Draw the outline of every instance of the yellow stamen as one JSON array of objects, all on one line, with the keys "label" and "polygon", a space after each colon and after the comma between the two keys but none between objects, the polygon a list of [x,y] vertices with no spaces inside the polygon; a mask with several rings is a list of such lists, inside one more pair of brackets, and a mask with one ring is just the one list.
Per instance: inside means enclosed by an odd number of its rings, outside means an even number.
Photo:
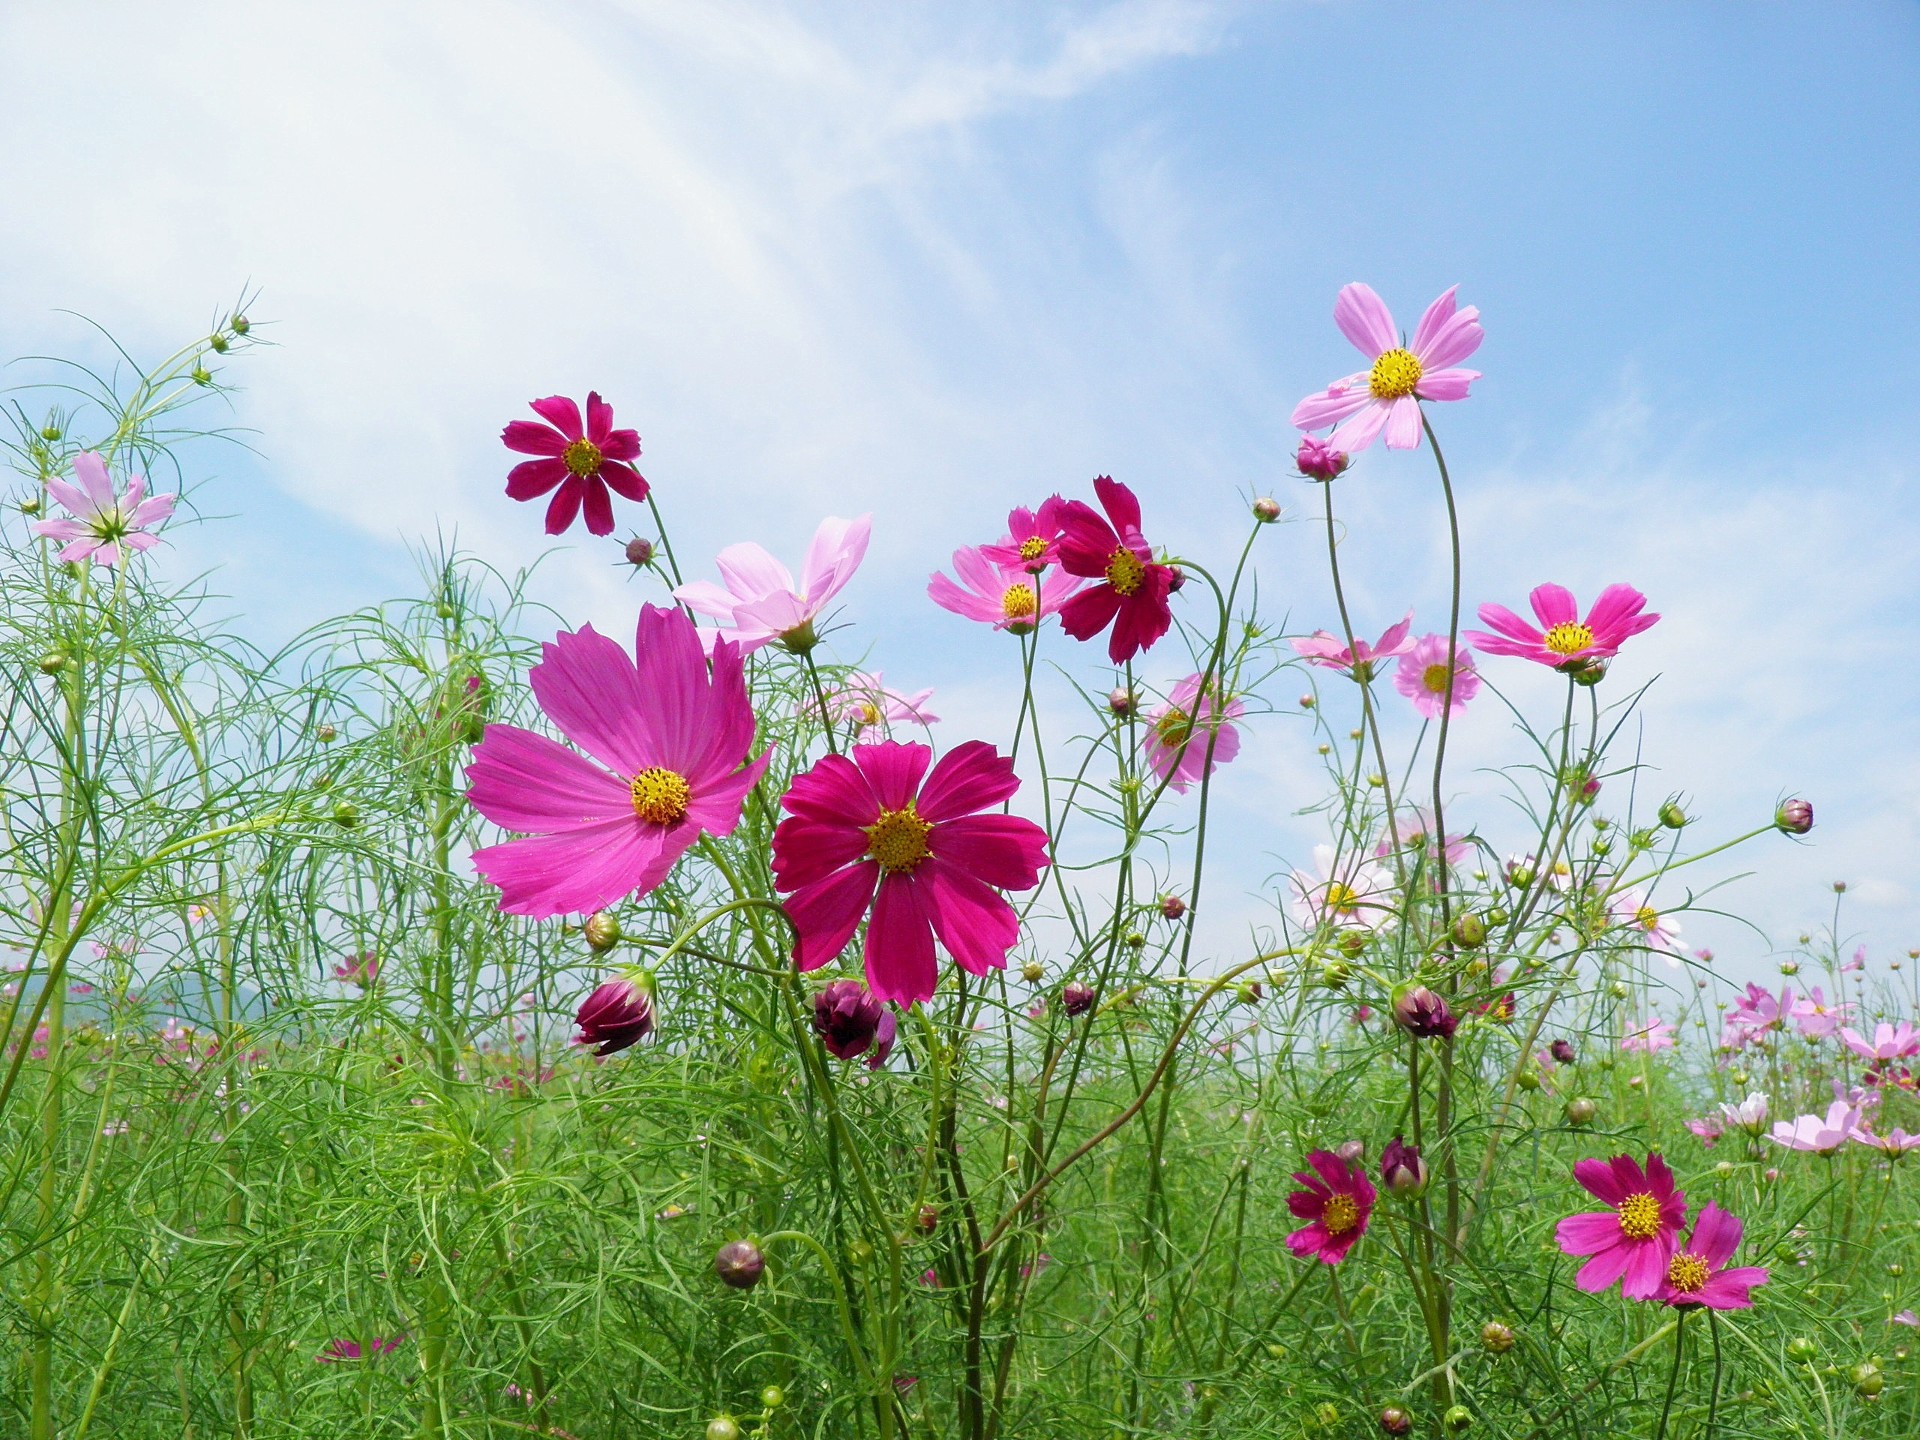
[{"label": "yellow stamen", "polygon": [[1660,914],[1650,906],[1641,906],[1636,910],[1634,918],[1637,925],[1644,930],[1651,933],[1657,928],[1660,922]]},{"label": "yellow stamen", "polygon": [[1326,1201],[1322,1216],[1322,1224],[1329,1236],[1337,1237],[1355,1229],[1359,1220],[1359,1212],[1356,1202],[1349,1196],[1343,1193],[1336,1193]]},{"label": "yellow stamen", "polygon": [[1042,537],[1034,536],[1022,541],[1019,547],[1019,555],[1023,562],[1030,563],[1040,560],[1046,552],[1048,542]]},{"label": "yellow stamen", "polygon": [[1544,641],[1547,648],[1554,653],[1565,656],[1572,655],[1593,645],[1595,636],[1591,628],[1581,623],[1573,622],[1555,625],[1546,631]]},{"label": "yellow stamen", "polygon": [[909,802],[903,809],[883,810],[873,824],[864,828],[868,839],[868,856],[880,864],[887,873],[909,873],[930,854],[926,840],[934,826],[919,817],[913,803]]},{"label": "yellow stamen", "polygon": [[1161,742],[1169,748],[1177,749],[1186,743],[1193,729],[1194,720],[1179,708],[1172,708],[1156,722],[1156,732]]},{"label": "yellow stamen", "polygon": [[1026,583],[1015,583],[1003,593],[1003,616],[1009,621],[1029,619],[1036,613],[1038,601],[1034,589]]},{"label": "yellow stamen", "polygon": [[1145,575],[1146,567],[1131,550],[1123,546],[1112,553],[1105,569],[1106,580],[1121,597],[1129,597],[1137,591]]},{"label": "yellow stamen", "polygon": [[1370,372],[1369,389],[1374,398],[1384,401],[1392,401],[1412,395],[1424,372],[1420,361],[1410,352],[1400,347],[1384,351],[1375,361]]},{"label": "yellow stamen", "polygon": [[1359,894],[1347,885],[1339,881],[1329,881],[1326,887],[1326,908],[1342,915],[1351,915],[1357,913],[1359,906]]},{"label": "yellow stamen", "polygon": [[882,718],[878,708],[872,701],[860,703],[855,712],[855,718],[861,727],[870,727],[878,725]]},{"label": "yellow stamen", "polygon": [[685,817],[691,799],[690,788],[686,779],[677,773],[663,768],[653,767],[642,771],[633,777],[630,783],[632,806],[637,817],[652,824],[664,826],[676,823]]},{"label": "yellow stamen", "polygon": [[1423,672],[1422,683],[1426,690],[1435,694],[1446,694],[1450,688],[1450,668],[1444,664],[1434,664],[1426,667]]},{"label": "yellow stamen", "polygon": [[583,477],[595,474],[602,468],[604,457],[600,448],[583,438],[571,442],[566,448],[561,457],[569,472],[576,476]]},{"label": "yellow stamen", "polygon": [[1703,1288],[1711,1274],[1710,1267],[1701,1257],[1690,1252],[1681,1252],[1673,1257],[1668,1267],[1667,1280],[1674,1290],[1687,1293],[1696,1292]]},{"label": "yellow stamen", "polygon": [[1657,1234],[1661,1227],[1661,1206],[1650,1192],[1637,1192],[1626,1197],[1618,1206],[1619,1223],[1622,1233],[1630,1239],[1648,1239]]}]

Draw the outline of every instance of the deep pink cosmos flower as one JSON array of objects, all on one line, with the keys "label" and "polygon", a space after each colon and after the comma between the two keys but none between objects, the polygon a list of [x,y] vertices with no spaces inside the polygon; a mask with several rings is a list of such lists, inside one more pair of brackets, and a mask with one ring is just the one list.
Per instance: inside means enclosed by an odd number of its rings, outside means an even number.
[{"label": "deep pink cosmos flower", "polygon": [[1908,1022],[1901,1022],[1897,1027],[1883,1022],[1876,1025],[1873,1039],[1870,1043],[1858,1032],[1849,1027],[1842,1027],[1839,1032],[1842,1041],[1848,1048],[1865,1059],[1884,1062],[1920,1054],[1920,1031]]},{"label": "deep pink cosmos flower", "polygon": [[838,1058],[850,1061],[868,1053],[884,1029],[887,1043],[890,1047],[897,1024],[892,1013],[855,980],[839,980],[829,984],[815,996],[812,1025],[825,1047]]},{"label": "deep pink cosmos flower", "polygon": [[543,712],[592,759],[544,736],[511,725],[490,724],[467,769],[469,799],[481,814],[503,828],[530,836],[474,852],[475,870],[501,890],[500,910],[536,918],[593,911],[658,886],[678,859],[703,833],[724,837],[736,827],[745,795],[758,780],[769,758],[748,759],[755,729],[738,648],[725,642],[715,644],[710,672],[692,623],[682,612],[648,605],[638,616],[635,659],[590,627],[556,636],[528,677]]},{"label": "deep pink cosmos flower", "polygon": [[129,476],[125,496],[116,496],[104,457],[89,451],[74,457],[73,465],[78,487],[51,476],[46,481],[48,492],[68,513],[68,517],[37,521],[32,528],[35,535],[65,542],[59,552],[60,561],[76,563],[90,558],[96,565],[113,567],[133,553],[147,550],[160,542],[153,531],[174,512],[176,498],[173,494],[145,496],[146,482],[142,476]]},{"label": "deep pink cosmos flower", "polygon": [[1802,1035],[1809,1039],[1823,1039],[1832,1037],[1840,1028],[1840,1021],[1848,1017],[1852,1007],[1851,1003],[1838,1000],[1828,1003],[1820,986],[1815,986],[1791,1006],[1791,1015]]},{"label": "deep pink cosmos flower", "polygon": [[646,501],[650,487],[631,463],[641,452],[637,430],[613,428],[613,409],[595,392],[588,393],[585,425],[578,407],[569,397],[553,396],[530,402],[530,406],[547,424],[513,420],[502,430],[502,442],[512,451],[537,457],[516,465],[508,476],[506,493],[515,500],[526,501],[554,492],[545,520],[546,534],[561,535],[583,509],[588,532],[598,536],[613,533],[614,523],[609,488],[635,503]]},{"label": "deep pink cosmos flower", "polygon": [[1595,1294],[1622,1279],[1624,1296],[1642,1301],[1655,1295],[1665,1276],[1686,1212],[1684,1194],[1676,1189],[1671,1172],[1659,1153],[1649,1154],[1644,1169],[1627,1154],[1606,1161],[1585,1158],[1574,1165],[1574,1175],[1579,1184],[1611,1208],[1607,1212],[1572,1215],[1559,1221],[1555,1237],[1564,1254],[1590,1257],[1575,1276],[1579,1289]]},{"label": "deep pink cosmos flower", "polygon": [[1466,638],[1487,653],[1525,658],[1569,673],[1613,657],[1628,639],[1651,628],[1662,617],[1643,613],[1647,597],[1627,584],[1606,586],[1582,620],[1573,594],[1560,585],[1549,583],[1536,587],[1528,598],[1540,626],[1534,626],[1501,605],[1490,603],[1479,606],[1479,619],[1497,633],[1467,631]]},{"label": "deep pink cosmos flower", "polygon": [[1323,630],[1315,631],[1310,637],[1291,640],[1292,647],[1310,663],[1321,667],[1345,671],[1353,678],[1363,683],[1373,679],[1379,661],[1406,654],[1415,647],[1410,635],[1412,610],[1402,620],[1389,627],[1373,645],[1357,637],[1351,650],[1337,637]]},{"label": "deep pink cosmos flower", "polygon": [[1045,618],[1059,613],[1065,604],[1087,584],[1082,577],[1056,573],[1037,580],[1038,571],[1019,562],[1010,563],[990,557],[991,552],[1004,547],[963,547],[953,552],[952,565],[960,583],[937,571],[930,579],[927,593],[934,603],[951,612],[1014,634],[1029,634]]},{"label": "deep pink cosmos flower", "polygon": [[1750,1290],[1769,1281],[1766,1267],[1726,1267],[1742,1240],[1742,1221],[1708,1201],[1696,1218],[1691,1233],[1681,1242],[1667,1264],[1666,1272],[1653,1298],[1673,1307],[1702,1306],[1717,1310],[1751,1308]]},{"label": "deep pink cosmos flower", "polygon": [[1048,863],[1045,831],[1020,816],[979,813],[1010,799],[1020,786],[1011,762],[984,741],[968,741],[949,752],[929,771],[933,751],[925,745],[892,742],[854,747],[849,756],[827,755],[794,782],[780,804],[788,813],[773,837],[773,871],[798,934],[796,964],[809,971],[837,958],[872,907],[863,951],[868,987],[875,999],[909,1005],[932,997],[937,983],[935,935],[961,967],[976,976],[1004,966],[1006,954],[1018,938],[1019,919],[1000,891],[1031,889]]},{"label": "deep pink cosmos flower", "polygon": [[1310,434],[1301,438],[1296,454],[1296,469],[1302,477],[1314,481],[1329,482],[1345,472],[1351,462],[1351,456]]},{"label": "deep pink cosmos flower", "polygon": [[404,1333],[390,1338],[375,1336],[364,1350],[359,1342],[349,1339],[337,1338],[330,1340],[321,1353],[315,1357],[317,1363],[327,1364],[371,1358],[396,1351],[407,1338]]},{"label": "deep pink cosmos flower", "polygon": [[1103,475],[1092,482],[1107,518],[1082,501],[1067,501],[1059,513],[1063,531],[1059,552],[1061,566],[1067,573],[1099,582],[1069,599],[1060,611],[1062,627],[1074,639],[1087,640],[1112,625],[1107,653],[1114,664],[1122,664],[1158,641],[1171,626],[1170,595],[1175,581],[1172,567],[1156,562],[1140,528],[1141,514],[1138,501],[1129,488]]},{"label": "deep pink cosmos flower", "polygon": [[1481,684],[1471,649],[1462,641],[1456,641],[1451,669],[1448,660],[1448,640],[1445,635],[1427,634],[1400,655],[1394,676],[1394,687],[1410,700],[1420,714],[1431,720],[1438,720],[1444,707],[1450,715],[1457,715],[1478,692]]},{"label": "deep pink cosmos flower", "polygon": [[1312,1172],[1296,1172],[1292,1178],[1305,1188],[1290,1192],[1287,1206],[1294,1217],[1311,1222],[1288,1235],[1285,1242],[1294,1255],[1304,1258],[1312,1256],[1329,1265],[1338,1265],[1366,1230],[1377,1196],[1361,1165],[1347,1162],[1329,1150],[1314,1150],[1307,1157]]},{"label": "deep pink cosmos flower", "polygon": [[600,983],[582,1004],[576,1015],[577,1032],[573,1039],[574,1045],[595,1047],[594,1054],[604,1057],[631,1047],[652,1031],[655,1023],[653,1000],[647,984],[634,975],[622,975]]},{"label": "deep pink cosmos flower", "polygon": [[1063,533],[1062,513],[1067,503],[1056,494],[1043,502],[1037,512],[1021,507],[1010,512],[1007,522],[1008,536],[998,544],[980,547],[980,552],[990,564],[1021,569],[1036,575],[1059,561],[1059,542]]},{"label": "deep pink cosmos flower", "polygon": [[851,673],[830,702],[835,718],[846,726],[858,741],[869,743],[887,738],[893,724],[928,726],[940,720],[927,706],[933,692],[930,688],[909,695],[885,687],[881,672],[856,672]]},{"label": "deep pink cosmos flower", "polygon": [[1232,722],[1244,715],[1244,706],[1238,699],[1228,698],[1223,707],[1219,702],[1219,685],[1212,685],[1204,696],[1200,693],[1204,677],[1196,673],[1179,682],[1169,695],[1167,702],[1148,713],[1149,728],[1144,743],[1145,757],[1156,776],[1183,794],[1191,785],[1237,756],[1240,742],[1238,730]]},{"label": "deep pink cosmos flower", "polygon": [[865,556],[870,535],[871,516],[865,515],[849,520],[831,516],[821,522],[808,549],[797,588],[791,572],[758,544],[747,542],[725,547],[715,559],[725,587],[701,580],[679,586],[673,594],[693,610],[723,623],[719,631],[702,631],[702,641],[710,646],[715,636],[735,642],[746,654],[776,639],[798,654],[810,650],[818,638],[814,622],[849,582]]},{"label": "deep pink cosmos flower", "polygon": [[1339,330],[1371,363],[1369,369],[1345,377],[1297,404],[1290,421],[1299,429],[1309,431],[1336,424],[1326,442],[1351,456],[1368,447],[1384,429],[1387,448],[1416,449],[1422,434],[1420,400],[1453,401],[1465,399],[1480,372],[1455,367],[1478,349],[1484,336],[1475,306],[1456,311],[1454,286],[1433,301],[1421,318],[1411,344],[1404,346],[1389,310],[1370,287],[1355,282],[1340,289],[1333,313]]}]

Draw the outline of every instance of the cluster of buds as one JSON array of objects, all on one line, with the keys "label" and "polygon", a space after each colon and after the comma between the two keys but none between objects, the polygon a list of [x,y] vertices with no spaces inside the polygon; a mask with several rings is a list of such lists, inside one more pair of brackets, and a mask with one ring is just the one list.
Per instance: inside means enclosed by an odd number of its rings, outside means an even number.
[{"label": "cluster of buds", "polygon": [[858,980],[833,981],[815,996],[812,1026],[826,1048],[840,1060],[853,1060],[865,1055],[869,1069],[878,1069],[889,1058],[897,1036],[897,1019],[891,1010],[872,996]]}]

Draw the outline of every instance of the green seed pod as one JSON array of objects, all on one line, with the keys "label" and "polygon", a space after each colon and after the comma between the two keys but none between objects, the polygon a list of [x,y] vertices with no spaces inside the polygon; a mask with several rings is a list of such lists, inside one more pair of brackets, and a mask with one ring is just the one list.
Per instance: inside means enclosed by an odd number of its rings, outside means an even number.
[{"label": "green seed pod", "polygon": [[705,1429],[705,1440],[740,1440],[742,1433],[736,1421],[731,1416],[721,1415],[710,1420]]},{"label": "green seed pod", "polygon": [[763,1407],[769,1410],[777,1410],[783,1406],[785,1402],[784,1392],[779,1386],[769,1385],[762,1390],[760,1397]]},{"label": "green seed pod", "polygon": [[343,828],[355,828],[359,822],[359,813],[357,807],[351,801],[341,801],[334,807],[332,819]]},{"label": "green seed pod", "polygon": [[70,660],[68,653],[63,650],[52,650],[42,656],[38,662],[38,667],[42,673],[50,675],[56,674],[68,667]]},{"label": "green seed pod", "polygon": [[1691,820],[1676,800],[1670,799],[1660,808],[1659,815],[1661,824],[1669,829],[1676,830],[1683,829]]},{"label": "green seed pod", "polygon": [[1818,1352],[1813,1341],[1806,1337],[1796,1337],[1787,1342],[1786,1353],[1788,1358],[1797,1363],[1810,1363]]},{"label": "green seed pod", "polygon": [[1483,918],[1471,911],[1457,916],[1451,927],[1451,937],[1457,946],[1464,949],[1473,949],[1484,943],[1487,932],[1487,924]]}]

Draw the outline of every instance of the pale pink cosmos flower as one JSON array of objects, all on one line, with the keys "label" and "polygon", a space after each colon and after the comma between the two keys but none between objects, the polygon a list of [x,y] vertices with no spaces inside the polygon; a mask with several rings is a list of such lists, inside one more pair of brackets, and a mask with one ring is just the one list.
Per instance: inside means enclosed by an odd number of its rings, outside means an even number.
[{"label": "pale pink cosmos flower", "polygon": [[1764,1130],[1769,1112],[1767,1096],[1761,1092],[1750,1092],[1746,1099],[1737,1105],[1731,1102],[1722,1102],[1719,1109],[1727,1124],[1756,1137]]},{"label": "pale pink cosmos flower", "polygon": [[[1393,855],[1396,835],[1401,849],[1428,853],[1429,859],[1434,848],[1435,818],[1429,807],[1396,808],[1393,826],[1382,825],[1381,832],[1372,853],[1376,859],[1385,859]],[[1455,833],[1445,836],[1444,859],[1449,866],[1457,866],[1473,853],[1473,842],[1467,837]]]},{"label": "pale pink cosmos flower", "polygon": [[1415,646],[1409,635],[1413,613],[1409,611],[1403,620],[1389,627],[1373,645],[1357,637],[1351,650],[1337,637],[1321,629],[1307,638],[1291,640],[1292,647],[1313,665],[1344,671],[1363,683],[1373,678],[1378,661],[1406,654]]},{"label": "pale pink cosmos flower", "polygon": [[1858,946],[1850,960],[1841,964],[1839,968],[1840,973],[1854,973],[1864,970],[1866,963],[1866,948],[1863,944]]},{"label": "pale pink cosmos flower", "polygon": [[1809,1114],[1775,1124],[1768,1138],[1788,1149],[1823,1154],[1832,1154],[1848,1142],[1860,1119],[1859,1110],[1844,1100],[1834,1100],[1824,1116]]},{"label": "pale pink cosmos flower", "polygon": [[1899,1312],[1890,1318],[1888,1323],[1903,1325],[1920,1329],[1920,1318],[1913,1310],[1909,1309]]},{"label": "pale pink cosmos flower", "polygon": [[1687,1129],[1699,1139],[1706,1148],[1712,1148],[1723,1133],[1725,1127],[1722,1118],[1717,1115],[1709,1115],[1698,1119],[1688,1119],[1684,1122]]},{"label": "pale pink cosmos flower", "polygon": [[1791,1014],[1802,1035],[1809,1039],[1823,1039],[1833,1037],[1839,1029],[1841,1020],[1847,1017],[1852,1007],[1850,1003],[1837,1001],[1830,1003],[1826,1000],[1821,987],[1815,986],[1792,1006]]},{"label": "pale pink cosmos flower", "polygon": [[1326,443],[1350,455],[1367,448],[1384,431],[1387,448],[1410,449],[1418,447],[1423,426],[1419,400],[1452,401],[1465,399],[1480,372],[1455,367],[1477,350],[1484,336],[1475,306],[1456,310],[1456,286],[1443,293],[1425,310],[1410,344],[1403,346],[1390,312],[1371,287],[1356,282],[1340,289],[1333,315],[1342,334],[1371,362],[1369,370],[1349,375],[1299,402],[1290,420],[1298,429],[1309,431],[1336,424]]},{"label": "pale pink cosmos flower", "polygon": [[1920,1148],[1920,1135],[1909,1135],[1903,1129],[1895,1128],[1881,1136],[1864,1124],[1854,1126],[1851,1137],[1856,1143],[1879,1150],[1890,1159],[1900,1159],[1907,1153]]},{"label": "pale pink cosmos flower", "polygon": [[1042,578],[1027,565],[988,558],[995,547],[963,547],[952,554],[952,565],[960,583],[937,571],[930,579],[927,593],[934,602],[945,610],[1014,634],[1030,633],[1047,617],[1057,614],[1063,605],[1086,585],[1086,579],[1056,570]]},{"label": "pale pink cosmos flower", "polygon": [[1621,1051],[1653,1054],[1674,1048],[1673,1027],[1655,1014],[1629,1028],[1620,1045]]},{"label": "pale pink cosmos flower", "polygon": [[1379,864],[1350,854],[1338,857],[1332,845],[1315,845],[1313,853],[1317,874],[1296,870],[1290,879],[1296,893],[1296,914],[1307,926],[1360,927],[1375,930],[1389,922],[1394,914],[1390,879]]},{"label": "pale pink cosmos flower", "polygon": [[1478,692],[1481,685],[1471,649],[1462,641],[1456,643],[1451,669],[1448,662],[1448,638],[1439,634],[1427,634],[1400,656],[1394,676],[1394,687],[1410,700],[1419,713],[1431,720],[1439,719],[1444,708],[1450,716],[1459,713]]},{"label": "pale pink cosmos flower", "polygon": [[1897,1027],[1884,1022],[1876,1024],[1872,1042],[1867,1041],[1860,1033],[1849,1027],[1840,1027],[1839,1034],[1843,1043],[1851,1050],[1863,1058],[1876,1061],[1889,1061],[1920,1054],[1920,1032],[1911,1023],[1902,1021]]},{"label": "pale pink cosmos flower", "polygon": [[1677,970],[1686,948],[1679,940],[1681,928],[1677,921],[1655,909],[1641,891],[1629,890],[1614,896],[1610,903],[1615,923],[1636,932],[1636,942],[1659,954]]},{"label": "pale pink cosmos flower", "polygon": [[1170,693],[1166,703],[1147,713],[1149,727],[1144,744],[1145,756],[1154,773],[1181,794],[1217,767],[1230,762],[1238,753],[1240,742],[1238,728],[1232,723],[1244,714],[1244,704],[1230,696],[1222,707],[1217,682],[1202,695],[1202,675],[1194,674],[1179,682]]},{"label": "pale pink cosmos flower", "polygon": [[153,531],[173,513],[177,497],[171,494],[147,497],[145,477],[129,475],[125,495],[116,496],[104,457],[89,451],[75,457],[73,465],[78,487],[51,476],[46,482],[49,493],[68,513],[68,517],[39,521],[31,527],[37,536],[65,542],[58,554],[61,561],[76,563],[90,558],[95,565],[114,567],[133,553],[144,551],[160,543]]},{"label": "pale pink cosmos flower", "polygon": [[1758,1040],[1767,1032],[1783,1029],[1794,1001],[1794,991],[1785,985],[1777,998],[1765,988],[1749,982],[1745,994],[1738,999],[1723,1022],[1722,1046],[1736,1050]]},{"label": "pale pink cosmos flower", "polygon": [[1615,583],[1605,588],[1582,620],[1573,594],[1560,585],[1549,583],[1537,586],[1528,598],[1540,625],[1536,627],[1504,607],[1490,602],[1479,607],[1479,619],[1496,633],[1468,630],[1464,636],[1486,653],[1524,658],[1565,671],[1581,670],[1615,655],[1626,640],[1652,627],[1662,617],[1643,613],[1647,597],[1629,585]]},{"label": "pale pink cosmos flower", "polygon": [[1033,574],[1038,574],[1059,561],[1059,543],[1064,531],[1062,514],[1067,502],[1057,494],[1043,501],[1037,512],[1020,506],[1010,512],[1007,522],[1008,536],[997,544],[980,547],[980,552],[991,564],[1019,568]]},{"label": "pale pink cosmos flower", "polygon": [[830,702],[835,718],[850,727],[855,740],[865,743],[888,738],[892,726],[897,724],[927,727],[940,719],[928,709],[927,703],[934,692],[929,688],[907,695],[884,686],[882,672],[852,672]]},{"label": "pale pink cosmos flower", "polygon": [[724,548],[715,559],[724,585],[699,580],[678,586],[673,595],[694,611],[722,622],[719,630],[702,630],[701,641],[710,651],[715,637],[732,641],[745,655],[776,639],[797,653],[810,649],[818,638],[814,622],[849,582],[863,559],[869,542],[871,515],[849,520],[831,516],[820,523],[808,550],[797,586],[791,572],[759,545],[749,541]]}]

